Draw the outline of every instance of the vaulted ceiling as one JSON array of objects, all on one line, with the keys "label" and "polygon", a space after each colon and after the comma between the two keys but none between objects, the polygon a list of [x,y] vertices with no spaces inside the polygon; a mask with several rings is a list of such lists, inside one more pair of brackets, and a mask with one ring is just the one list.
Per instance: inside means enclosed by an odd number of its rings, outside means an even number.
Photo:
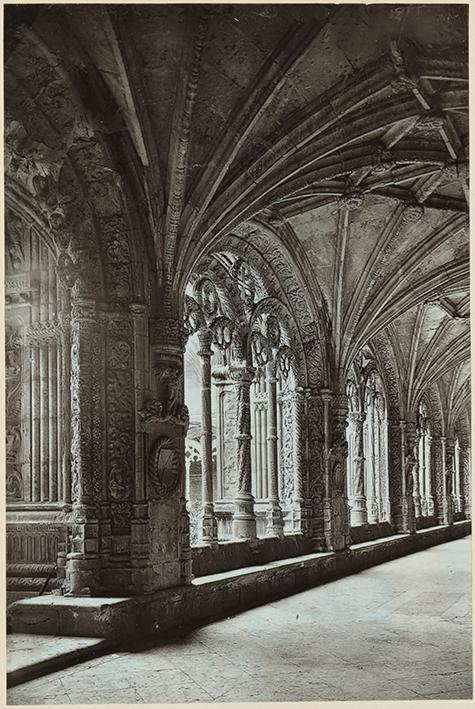
[{"label": "vaulted ceiling", "polygon": [[[433,384],[465,413],[469,398],[468,119],[467,6],[458,5],[198,5],[64,6],[6,8],[6,98],[8,187],[35,195],[31,180],[8,162],[8,155],[24,154],[37,172],[59,174],[57,165],[85,134],[102,135],[112,147],[118,171],[126,182],[130,210],[135,210],[159,281],[175,290],[182,288],[201,253],[248,219],[264,222],[306,262],[323,296],[322,311],[330,324],[336,370],[344,371],[358,351],[384,330],[405,383],[405,406],[412,407],[425,385]],[[40,55],[51,69],[47,92],[39,86],[33,60]],[[41,130],[30,122],[24,108],[26,98],[43,118]],[[31,139],[19,138],[18,124]]]}]

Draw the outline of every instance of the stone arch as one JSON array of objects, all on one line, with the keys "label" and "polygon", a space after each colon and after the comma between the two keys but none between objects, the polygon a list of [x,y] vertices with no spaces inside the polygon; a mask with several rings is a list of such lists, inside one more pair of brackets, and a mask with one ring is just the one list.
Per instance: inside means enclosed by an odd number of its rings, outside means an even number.
[{"label": "stone arch", "polygon": [[[216,241],[205,253],[215,253],[221,251],[229,251],[245,259],[256,267],[270,293],[284,304],[293,317],[298,331],[298,338],[302,343],[306,373],[306,385],[319,387],[331,384],[333,378],[331,362],[326,355],[331,350],[326,306],[313,277],[309,276],[310,268],[306,265],[304,256],[296,243],[296,239],[288,246],[289,237],[288,228],[283,235],[262,222],[254,221],[239,226],[230,233]],[[185,275],[181,281],[183,289],[186,282]],[[192,265],[185,273],[191,273],[193,269]]]}]

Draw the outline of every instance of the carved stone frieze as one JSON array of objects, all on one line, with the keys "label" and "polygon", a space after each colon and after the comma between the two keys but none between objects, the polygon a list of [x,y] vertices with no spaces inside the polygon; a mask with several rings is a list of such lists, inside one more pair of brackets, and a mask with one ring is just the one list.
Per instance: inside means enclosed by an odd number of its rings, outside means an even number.
[{"label": "carved stone frieze", "polygon": [[49,320],[51,321],[33,322],[26,330],[25,337],[30,346],[39,346],[47,344],[53,344],[57,342],[61,335],[61,327],[58,320]]}]

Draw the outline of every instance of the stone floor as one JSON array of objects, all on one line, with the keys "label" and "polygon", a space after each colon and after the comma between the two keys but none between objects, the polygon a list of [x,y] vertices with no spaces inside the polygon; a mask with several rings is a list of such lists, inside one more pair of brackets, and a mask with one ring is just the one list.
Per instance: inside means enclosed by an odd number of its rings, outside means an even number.
[{"label": "stone floor", "polygon": [[185,636],[162,645],[129,652],[116,652],[18,686],[8,691],[8,704],[167,703],[194,702],[464,699],[472,697],[470,539],[466,537],[379,566],[192,631]]}]

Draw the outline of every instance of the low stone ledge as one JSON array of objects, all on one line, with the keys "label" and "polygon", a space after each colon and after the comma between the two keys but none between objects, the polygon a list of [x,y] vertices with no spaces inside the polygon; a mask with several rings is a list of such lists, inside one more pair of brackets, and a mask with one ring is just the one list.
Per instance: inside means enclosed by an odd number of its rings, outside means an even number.
[{"label": "low stone ledge", "polygon": [[270,562],[266,564],[196,579],[191,585],[167,589],[145,596],[133,598],[99,598],[43,597],[18,601],[8,608],[9,628],[16,632],[85,636],[106,638],[116,641],[153,635],[158,637],[174,628],[204,624],[229,615],[362,570],[384,562],[468,535],[471,530],[470,521],[463,521],[448,527],[439,527],[420,531],[412,535],[398,535],[373,542],[364,542],[339,553],[317,553],[290,559]]},{"label": "low stone ledge", "polygon": [[211,574],[238,569],[244,566],[263,564],[279,559],[297,557],[312,552],[311,542],[305,537],[299,534],[285,535],[281,540],[277,537],[265,537],[251,542],[247,540],[221,542],[214,545],[205,545],[192,547],[192,568],[195,578]]}]

